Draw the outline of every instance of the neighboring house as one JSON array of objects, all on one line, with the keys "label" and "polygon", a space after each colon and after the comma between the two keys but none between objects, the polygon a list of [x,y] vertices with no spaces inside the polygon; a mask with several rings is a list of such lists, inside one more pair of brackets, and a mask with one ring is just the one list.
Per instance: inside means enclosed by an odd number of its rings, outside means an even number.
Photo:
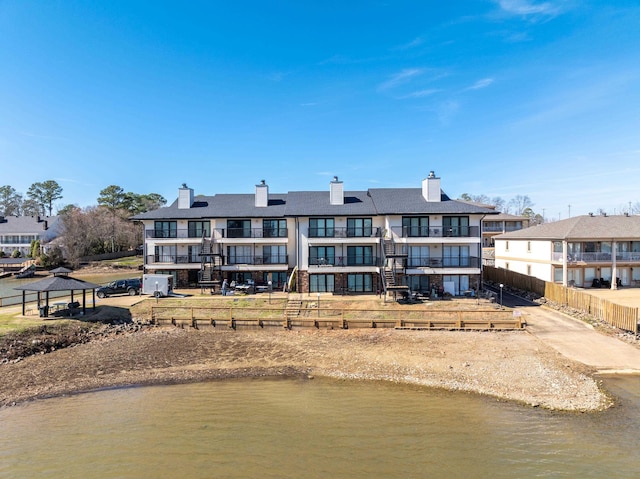
[{"label": "neighboring house", "polygon": [[603,283],[613,289],[617,287],[617,277],[623,286],[640,285],[640,216],[627,216],[585,215],[540,225],[501,235],[495,237],[495,266],[539,278],[545,281],[584,287],[599,286]]},{"label": "neighboring house", "polygon": [[15,250],[19,251],[23,257],[31,253],[31,242],[35,240],[40,240],[42,251],[46,253],[47,243],[53,239],[58,235],[57,230],[58,217],[20,216],[0,216],[0,251],[2,251],[8,256],[12,255]]},{"label": "neighboring house", "polygon": [[491,248],[495,246],[494,241],[494,237],[498,235],[520,230],[529,227],[529,218],[524,216],[518,216],[505,213],[499,213],[499,214],[485,218],[482,222],[482,246],[486,248]]},{"label": "neighboring house", "polygon": [[178,199],[170,206],[138,215],[131,219],[143,222],[145,230],[145,271],[173,274],[178,286],[217,285],[223,280],[266,286],[271,282],[274,289],[282,289],[293,277],[292,286],[299,292],[371,293],[410,289],[422,292],[443,289],[457,295],[480,287],[481,269],[481,221],[486,214],[497,214],[494,210],[451,199],[441,191],[440,180],[431,172],[419,188],[370,189],[365,191],[347,191],[336,176],[325,191],[295,191],[284,194],[272,194],[264,181],[257,185],[254,194],[219,194],[212,196],[194,196],[193,191],[185,185],[179,189]]}]

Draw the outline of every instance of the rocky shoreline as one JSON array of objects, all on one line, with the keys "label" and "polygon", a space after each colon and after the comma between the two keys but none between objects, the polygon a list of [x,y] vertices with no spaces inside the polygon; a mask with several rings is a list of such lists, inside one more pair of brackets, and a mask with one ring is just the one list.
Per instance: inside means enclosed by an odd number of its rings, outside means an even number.
[{"label": "rocky shoreline", "polygon": [[0,408],[26,401],[113,387],[192,382],[239,377],[275,376],[320,376],[349,380],[380,380],[482,394],[535,407],[569,411],[598,411],[611,406],[612,402],[587,367],[566,359],[525,331],[503,332],[396,331],[379,329],[323,331],[199,331],[191,329],[162,328],[130,321],[122,324],[74,326],[81,329],[56,332],[46,327],[10,344],[6,341],[0,347],[0,376]]}]

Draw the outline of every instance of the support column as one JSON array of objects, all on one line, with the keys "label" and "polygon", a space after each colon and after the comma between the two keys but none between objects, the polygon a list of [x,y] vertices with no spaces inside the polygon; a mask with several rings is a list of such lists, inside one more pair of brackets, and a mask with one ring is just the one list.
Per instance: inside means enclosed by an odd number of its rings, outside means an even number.
[{"label": "support column", "polygon": [[617,241],[614,240],[612,243],[612,268],[611,289],[613,290],[617,290],[617,265],[616,261],[617,249]]},{"label": "support column", "polygon": [[568,284],[568,244],[567,240],[563,240],[562,245],[562,266],[563,270],[562,279],[562,285],[567,288]]}]

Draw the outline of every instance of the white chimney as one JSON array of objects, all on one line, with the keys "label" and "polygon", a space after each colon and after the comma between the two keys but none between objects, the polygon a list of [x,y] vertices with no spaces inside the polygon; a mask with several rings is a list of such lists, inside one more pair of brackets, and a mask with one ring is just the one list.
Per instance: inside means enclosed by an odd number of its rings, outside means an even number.
[{"label": "white chimney", "polygon": [[430,171],[429,176],[423,180],[422,185],[422,195],[427,202],[441,202],[441,193],[440,178],[436,177],[434,171]]},{"label": "white chimney", "polygon": [[268,207],[268,185],[266,185],[265,180],[261,180],[260,184],[256,185],[255,194],[255,207]]},{"label": "white chimney", "polygon": [[343,182],[338,180],[338,176],[334,176],[333,180],[330,184],[330,205],[344,205],[344,189]]},{"label": "white chimney", "polygon": [[193,189],[187,187],[186,183],[183,183],[181,188],[179,188],[178,205],[178,209],[188,209],[193,205],[194,196]]}]

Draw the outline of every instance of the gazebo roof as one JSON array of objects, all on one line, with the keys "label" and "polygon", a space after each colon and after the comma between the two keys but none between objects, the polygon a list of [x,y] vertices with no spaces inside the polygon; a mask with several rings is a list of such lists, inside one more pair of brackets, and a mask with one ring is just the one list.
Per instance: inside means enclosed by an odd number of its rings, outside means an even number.
[{"label": "gazebo roof", "polygon": [[51,291],[62,291],[85,290],[92,290],[100,287],[100,285],[77,279],[64,275],[66,276],[58,276],[48,277],[41,280],[14,288],[15,290],[36,291],[42,292]]}]

